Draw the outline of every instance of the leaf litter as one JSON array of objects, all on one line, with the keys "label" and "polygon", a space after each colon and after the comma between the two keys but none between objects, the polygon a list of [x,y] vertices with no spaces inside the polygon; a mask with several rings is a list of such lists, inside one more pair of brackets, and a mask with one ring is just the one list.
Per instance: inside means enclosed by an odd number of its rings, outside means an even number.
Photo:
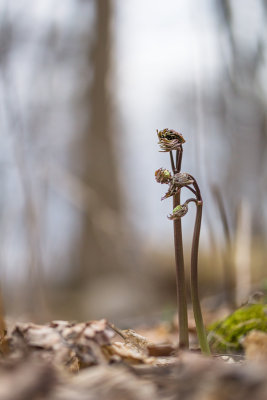
[{"label": "leaf litter", "polygon": [[267,400],[267,333],[252,330],[241,342],[245,354],[233,355],[214,355],[210,357],[203,356],[196,351],[185,352],[177,349],[176,336],[173,331],[173,326],[163,323],[151,328],[121,330],[104,319],[79,323],[64,321],[53,321],[45,326],[31,323],[17,323],[10,333],[5,339],[9,348],[9,355],[1,359],[0,366],[0,400],[48,399],[55,400],[103,400],[123,399],[136,400],[150,398],[168,400],[176,399],[191,400],[244,400],[253,398],[253,400]]}]

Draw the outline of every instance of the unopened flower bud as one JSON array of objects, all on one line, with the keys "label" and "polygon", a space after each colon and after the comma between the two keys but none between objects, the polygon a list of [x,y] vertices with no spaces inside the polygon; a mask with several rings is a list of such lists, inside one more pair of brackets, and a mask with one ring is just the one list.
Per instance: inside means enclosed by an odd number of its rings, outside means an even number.
[{"label": "unopened flower bud", "polygon": [[194,183],[194,181],[190,175],[186,173],[178,173],[173,176],[172,184],[173,183],[175,185],[180,186],[180,187]]},{"label": "unopened flower bud", "polygon": [[169,183],[172,178],[172,176],[169,170],[161,168],[156,171],[155,172],[155,178],[157,182],[162,184],[165,183]]},{"label": "unopened flower bud", "polygon": [[183,186],[188,185],[194,183],[194,181],[189,174],[185,173],[176,173],[172,178],[169,183],[169,188],[167,192],[164,197],[161,198],[161,200],[163,200],[174,195],[178,193],[178,192]]},{"label": "unopened flower bud", "polygon": [[159,144],[162,152],[167,152],[174,150],[177,150],[180,146],[181,144],[185,143],[185,138],[184,140],[183,135],[171,129],[163,129],[165,130],[157,131],[157,132],[159,140]]},{"label": "unopened flower bud", "polygon": [[188,211],[188,206],[185,202],[184,204],[176,206],[173,211],[168,217],[171,220],[175,220],[180,218],[184,216]]}]

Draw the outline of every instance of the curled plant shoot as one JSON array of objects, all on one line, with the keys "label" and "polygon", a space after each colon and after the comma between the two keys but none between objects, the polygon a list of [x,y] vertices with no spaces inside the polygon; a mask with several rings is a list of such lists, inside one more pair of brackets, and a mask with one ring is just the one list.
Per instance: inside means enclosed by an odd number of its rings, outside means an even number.
[{"label": "curled plant shoot", "polygon": [[[196,180],[193,176],[187,173],[181,173],[181,167],[183,151],[183,145],[186,141],[181,134],[173,130],[167,129],[157,132],[160,148],[162,152],[169,152],[172,169],[172,175],[169,170],[161,168],[155,172],[155,177],[158,183],[169,185],[168,191],[162,198],[162,200],[173,196],[173,211],[168,217],[174,223],[174,240],[175,252],[178,307],[179,331],[179,346],[182,348],[189,348],[188,321],[186,290],[184,264],[182,233],[181,218],[187,214],[189,203],[193,202],[196,206],[196,214],[191,253],[191,297],[198,338],[201,350],[205,354],[210,354],[210,351],[204,326],[201,309],[198,290],[198,255],[203,203],[200,190]],[[187,199],[184,204],[180,204],[180,195],[182,187],[190,190],[195,197]],[[177,152],[174,158],[173,151]]]}]

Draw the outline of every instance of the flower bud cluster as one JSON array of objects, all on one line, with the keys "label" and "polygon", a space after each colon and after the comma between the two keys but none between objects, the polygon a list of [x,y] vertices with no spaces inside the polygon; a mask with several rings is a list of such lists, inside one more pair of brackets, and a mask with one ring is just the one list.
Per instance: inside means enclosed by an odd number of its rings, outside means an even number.
[{"label": "flower bud cluster", "polygon": [[[179,172],[172,175],[170,171],[163,168],[159,168],[155,173],[155,178],[158,183],[165,184],[169,185],[167,193],[163,196],[161,200],[168,198],[177,194],[182,187],[193,184],[194,180],[190,174],[184,173]],[[169,152],[173,150],[177,150],[181,149],[182,145],[185,141],[183,135],[171,129],[165,129],[157,132],[160,147],[162,152]],[[189,204],[185,203],[176,207],[175,207],[172,213],[167,217],[171,220],[175,220],[184,216],[188,211],[188,205]]]}]

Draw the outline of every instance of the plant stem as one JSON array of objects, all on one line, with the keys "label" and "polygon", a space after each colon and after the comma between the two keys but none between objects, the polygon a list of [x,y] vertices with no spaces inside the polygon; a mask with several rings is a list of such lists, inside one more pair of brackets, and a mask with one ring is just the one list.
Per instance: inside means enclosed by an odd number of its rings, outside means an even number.
[{"label": "plant stem", "polygon": [[197,194],[195,190],[188,185],[183,186],[185,187],[191,191],[191,192],[195,194],[196,197],[197,195]]},{"label": "plant stem", "polygon": [[205,330],[203,322],[198,290],[198,256],[199,242],[201,223],[202,217],[202,213],[203,201],[197,201],[196,206],[196,215],[194,232],[193,237],[191,257],[191,294],[194,316],[196,324],[196,328],[201,351],[205,354],[209,355],[210,351]]},{"label": "plant stem", "polygon": [[[179,332],[179,348],[189,348],[188,322],[186,293],[185,276],[184,264],[183,247],[182,233],[181,218],[173,221],[174,227],[174,243],[175,251],[176,273],[177,296],[178,302],[178,310]],[[177,151],[176,156],[176,167],[172,172],[180,172],[182,159],[182,147]],[[180,205],[180,190],[178,193],[173,196],[173,209],[178,205]],[[173,158],[171,153],[171,155],[171,161]]]},{"label": "plant stem", "polygon": [[176,172],[176,168],[174,162],[172,151],[170,151],[170,157],[173,174],[174,173]]},{"label": "plant stem", "polygon": [[[174,227],[174,242],[175,250],[176,272],[177,295],[178,301],[178,309],[179,331],[179,348],[189,348],[188,324],[187,305],[186,293],[185,276],[184,264],[183,249],[181,218],[180,218],[173,221]],[[177,194],[173,196],[173,208],[180,204],[180,191]]]},{"label": "plant stem", "polygon": [[176,159],[176,172],[178,172],[179,173],[181,169],[182,158],[183,152],[183,148],[181,144],[179,150],[177,150]]}]

